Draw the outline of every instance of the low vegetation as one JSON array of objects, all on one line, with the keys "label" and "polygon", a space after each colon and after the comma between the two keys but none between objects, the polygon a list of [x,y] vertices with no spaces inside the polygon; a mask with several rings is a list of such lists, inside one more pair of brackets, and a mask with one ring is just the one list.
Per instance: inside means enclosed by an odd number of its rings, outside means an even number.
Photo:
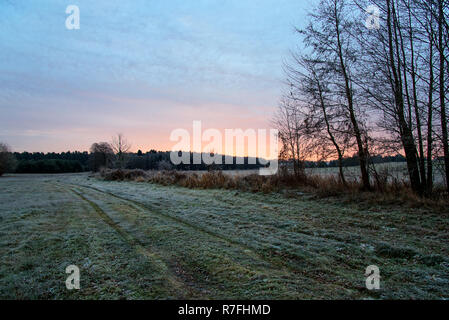
[{"label": "low vegetation", "polygon": [[[5,176],[0,181],[0,298],[7,299],[289,299],[449,299],[449,253],[447,243],[449,214],[401,206],[385,208],[362,209],[334,199],[325,200],[306,194],[251,193],[238,190],[190,189],[177,186],[129,181],[105,181],[92,178],[85,174],[58,175],[29,175]],[[365,286],[365,268],[370,265],[379,266],[381,278],[380,290],[368,291]],[[73,264],[80,268],[81,290],[67,290],[65,267]],[[210,173],[217,177],[226,176],[219,173]]]},{"label": "low vegetation", "polygon": [[336,175],[328,175],[312,174],[300,176],[295,176],[284,171],[272,176],[261,176],[255,173],[235,175],[220,171],[198,172],[164,171],[125,170],[117,169],[103,169],[95,176],[107,181],[130,181],[154,183],[166,186],[173,185],[195,189],[232,189],[251,192],[296,194],[305,192],[320,198],[333,197],[338,197],[342,200],[371,206],[382,205],[406,205],[412,207],[418,207],[423,206],[432,210],[443,211],[447,209],[448,201],[446,189],[434,189],[433,197],[421,197],[412,192],[409,184],[404,181],[394,180],[390,181],[384,177],[378,176],[373,188],[370,192],[363,191],[362,187],[356,180],[347,182],[344,185]]}]

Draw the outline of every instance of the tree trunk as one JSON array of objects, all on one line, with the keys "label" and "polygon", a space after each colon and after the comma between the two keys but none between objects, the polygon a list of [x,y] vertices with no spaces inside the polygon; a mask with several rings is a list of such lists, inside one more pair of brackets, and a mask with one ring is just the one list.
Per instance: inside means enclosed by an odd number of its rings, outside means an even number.
[{"label": "tree trunk", "polygon": [[434,76],[433,67],[433,36],[432,19],[430,22],[431,26],[429,27],[431,28],[429,38],[429,82],[428,105],[428,110],[427,133],[427,182],[426,191],[429,196],[432,192],[433,186],[433,176],[432,153],[432,145],[433,141],[432,136],[432,126],[433,104]]},{"label": "tree trunk", "polygon": [[438,19],[438,33],[439,55],[440,60],[439,77],[439,91],[441,120],[442,134],[442,140],[444,156],[446,186],[449,191],[449,147],[448,143],[447,120],[445,106],[445,61],[444,52],[443,35],[444,21],[443,0],[438,0],[438,8],[439,12]]},{"label": "tree trunk", "polygon": [[426,186],[426,177],[425,162],[423,142],[421,123],[420,115],[418,105],[417,84],[415,66],[415,58],[414,43],[413,39],[414,35],[412,30],[411,15],[410,10],[412,9],[408,7],[409,23],[409,30],[411,62],[412,91],[413,93],[413,105],[415,114],[416,128],[418,137],[419,159],[419,167],[420,171],[421,181],[423,188]]},{"label": "tree trunk", "polygon": [[364,147],[360,129],[355,114],[353,102],[352,89],[350,85],[350,80],[347,72],[345,63],[343,57],[343,51],[340,36],[340,23],[338,17],[337,8],[335,8],[335,26],[337,38],[337,43],[338,53],[341,71],[343,75],[345,84],[345,91],[347,103],[354,134],[356,139],[358,150],[358,154],[361,173],[363,186],[363,189],[367,190],[371,189],[368,171],[367,166],[367,158]]},{"label": "tree trunk", "polygon": [[328,135],[329,135],[330,139],[334,146],[337,152],[338,157],[339,173],[340,179],[343,185],[347,185],[344,175],[343,170],[342,162],[343,156],[340,148],[331,130],[329,120],[327,115],[326,106],[324,101],[322,88],[320,83],[318,79],[316,77],[315,79],[317,83],[320,100],[321,109],[322,109]]},{"label": "tree trunk", "polygon": [[[394,27],[396,29],[394,5],[392,8],[390,0],[386,0],[387,6],[387,21],[390,63],[391,71],[393,78],[393,89],[395,97],[396,111],[400,129],[401,141],[405,152],[410,181],[412,189],[419,194],[422,194],[421,184],[419,171],[416,154],[417,154],[412,131],[407,122],[404,115],[404,104],[402,84],[400,80],[400,67],[401,63],[399,54],[397,54],[398,64],[399,68],[396,68],[394,56],[394,50],[392,24],[392,14]],[[397,37],[396,37],[395,44],[397,50],[398,46]]]}]

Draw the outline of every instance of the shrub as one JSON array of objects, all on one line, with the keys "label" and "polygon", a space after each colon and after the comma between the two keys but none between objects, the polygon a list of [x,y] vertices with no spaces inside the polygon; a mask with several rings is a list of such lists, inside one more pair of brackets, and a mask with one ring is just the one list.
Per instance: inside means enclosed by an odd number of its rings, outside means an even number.
[{"label": "shrub", "polygon": [[134,180],[138,178],[145,178],[146,176],[146,174],[144,170],[138,169],[134,169],[136,170],[125,170],[124,173],[124,178],[127,180]]},{"label": "shrub", "polygon": [[99,173],[102,178],[107,181],[120,181],[127,180],[131,181],[131,180],[135,181],[139,178],[139,181],[145,181],[147,177],[147,175],[145,171],[140,169],[131,170],[121,169],[115,169],[101,168]]},{"label": "shrub", "polygon": [[1,176],[5,173],[14,171],[16,164],[16,160],[9,147],[9,146],[3,143],[0,143],[0,176]]}]

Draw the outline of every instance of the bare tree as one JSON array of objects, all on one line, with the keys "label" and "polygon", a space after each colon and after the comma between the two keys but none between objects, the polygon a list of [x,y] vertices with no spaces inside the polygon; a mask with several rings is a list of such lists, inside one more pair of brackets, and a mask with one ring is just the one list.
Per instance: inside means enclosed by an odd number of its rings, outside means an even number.
[{"label": "bare tree", "polygon": [[410,108],[407,109],[406,100],[408,96],[408,87],[404,80],[405,74],[403,68],[406,63],[404,56],[400,51],[404,50],[402,39],[402,34],[401,23],[398,17],[398,11],[395,1],[386,0],[386,34],[381,36],[386,37],[385,48],[387,55],[385,63],[388,69],[388,77],[394,99],[393,115],[396,121],[406,159],[412,188],[418,193],[422,193],[422,187],[417,154],[418,156],[412,125],[412,113]]},{"label": "bare tree", "polygon": [[447,36],[448,28],[448,22],[446,18],[444,10],[447,10],[448,2],[447,0],[437,0],[438,14],[438,35],[437,46],[439,57],[439,93],[440,113],[442,137],[442,140],[444,159],[446,185],[449,189],[449,147],[447,126],[446,103],[446,88],[445,77],[446,69],[445,71],[447,44],[447,37],[445,40],[445,33]]},{"label": "bare tree", "polygon": [[[426,21],[428,14],[421,6],[424,2],[405,0],[384,0],[362,1],[355,0],[357,7],[363,10],[369,4],[375,3],[380,10],[382,22],[377,31],[359,27],[357,31],[360,49],[365,53],[360,61],[360,69],[364,69],[363,75],[359,76],[358,83],[364,94],[368,105],[381,112],[381,117],[377,124],[379,129],[383,131],[383,138],[378,141],[393,150],[401,151],[405,154],[411,186],[416,193],[423,194],[427,186],[431,185],[433,181],[426,181],[432,176],[426,173],[425,159],[428,158],[427,172],[432,164],[432,144],[433,78],[433,53],[429,48],[429,42],[428,25]],[[427,142],[427,156],[423,151]],[[427,127],[423,125],[427,120]]]},{"label": "bare tree", "polygon": [[427,102],[427,135],[426,139],[427,147],[427,156],[426,154],[427,163],[426,192],[429,196],[432,192],[433,186],[433,150],[434,134],[433,130],[434,104],[434,93],[436,88],[435,81],[435,64],[434,55],[435,39],[436,35],[435,30],[435,23],[436,19],[434,13],[433,15],[435,5],[434,1],[430,1],[426,2],[420,2],[416,5],[419,10],[414,15],[416,18],[417,23],[422,29],[422,36],[421,40],[428,49],[423,53],[417,53],[423,57],[424,63],[424,71],[428,75],[423,74],[419,76],[424,82],[423,88],[428,90],[426,104]]},{"label": "bare tree", "polygon": [[[448,86],[445,82],[449,74],[448,52],[449,48],[449,26],[448,22],[449,0],[414,1],[410,0],[321,0],[319,5],[311,15],[311,22],[305,30],[296,30],[302,35],[305,51],[293,55],[293,62],[285,66],[291,94],[285,95],[278,118],[284,119],[284,123],[291,123],[291,117],[299,115],[302,141],[317,150],[321,147],[323,155],[337,156],[340,164],[340,178],[344,182],[342,163],[344,151],[357,150],[364,189],[370,189],[370,178],[367,164],[372,162],[369,154],[382,153],[400,153],[405,155],[411,188],[418,194],[432,194],[434,157],[444,156],[445,180],[449,187],[449,145],[447,128],[448,122],[446,107]],[[369,28],[365,26],[366,13],[365,9],[372,4],[376,5],[380,12],[379,28]],[[282,134],[286,142],[291,141],[292,129],[287,126]],[[288,154],[297,156],[289,145]]]},{"label": "bare tree", "polygon": [[290,93],[288,98],[297,101],[304,119],[304,132],[310,139],[316,142],[308,144],[316,149],[316,155],[321,154],[318,160],[325,160],[336,156],[338,160],[339,172],[340,179],[343,184],[347,184],[343,170],[343,158],[345,150],[349,143],[351,134],[351,130],[346,124],[344,110],[339,102],[335,100],[335,94],[331,89],[331,84],[328,78],[329,70],[326,63],[318,59],[314,59],[309,57],[293,54],[293,59],[292,63],[286,65],[286,71],[290,85]]},{"label": "bare tree", "polygon": [[278,136],[281,142],[280,159],[286,161],[291,161],[293,165],[293,170],[296,177],[304,176],[304,161],[306,157],[306,150],[304,147],[305,140],[304,129],[305,129],[304,120],[295,101],[287,97],[282,99],[280,103],[276,114],[272,122],[274,126],[278,129]]},{"label": "bare tree", "polygon": [[328,66],[328,76],[333,79],[333,88],[334,92],[339,94],[340,105],[344,106],[347,120],[351,127],[352,134],[355,140],[360,166],[361,176],[364,189],[371,189],[368,170],[367,131],[363,123],[361,115],[363,106],[357,104],[354,77],[355,70],[354,66],[357,59],[357,51],[355,45],[352,29],[351,14],[348,12],[347,1],[341,0],[322,0],[317,9],[311,16],[312,20],[308,27],[304,30],[298,30],[304,37],[304,42],[313,52],[315,59],[324,61]]},{"label": "bare tree", "polygon": [[127,140],[122,133],[120,133],[116,135],[118,136],[113,136],[111,144],[112,148],[117,156],[118,164],[118,168],[123,168],[125,164],[125,160],[126,154],[130,151],[131,147],[131,145]]}]

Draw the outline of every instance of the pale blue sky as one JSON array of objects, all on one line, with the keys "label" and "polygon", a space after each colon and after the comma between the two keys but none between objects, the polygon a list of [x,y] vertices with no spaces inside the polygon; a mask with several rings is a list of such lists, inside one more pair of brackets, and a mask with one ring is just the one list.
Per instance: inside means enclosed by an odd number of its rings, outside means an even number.
[{"label": "pale blue sky", "polygon": [[[241,0],[223,1],[185,0],[181,1],[107,0],[85,1],[61,0],[0,0],[0,141],[7,141],[15,151],[44,151],[87,150],[92,142],[110,139],[114,133],[123,132],[133,143],[135,149],[167,149],[170,131],[177,128],[191,128],[192,120],[202,120],[205,127],[226,128],[267,128],[282,91],[282,63],[299,43],[292,27],[305,25],[307,12],[314,1],[282,0]],[[65,29],[65,8],[72,3],[80,7],[80,30]]]}]

